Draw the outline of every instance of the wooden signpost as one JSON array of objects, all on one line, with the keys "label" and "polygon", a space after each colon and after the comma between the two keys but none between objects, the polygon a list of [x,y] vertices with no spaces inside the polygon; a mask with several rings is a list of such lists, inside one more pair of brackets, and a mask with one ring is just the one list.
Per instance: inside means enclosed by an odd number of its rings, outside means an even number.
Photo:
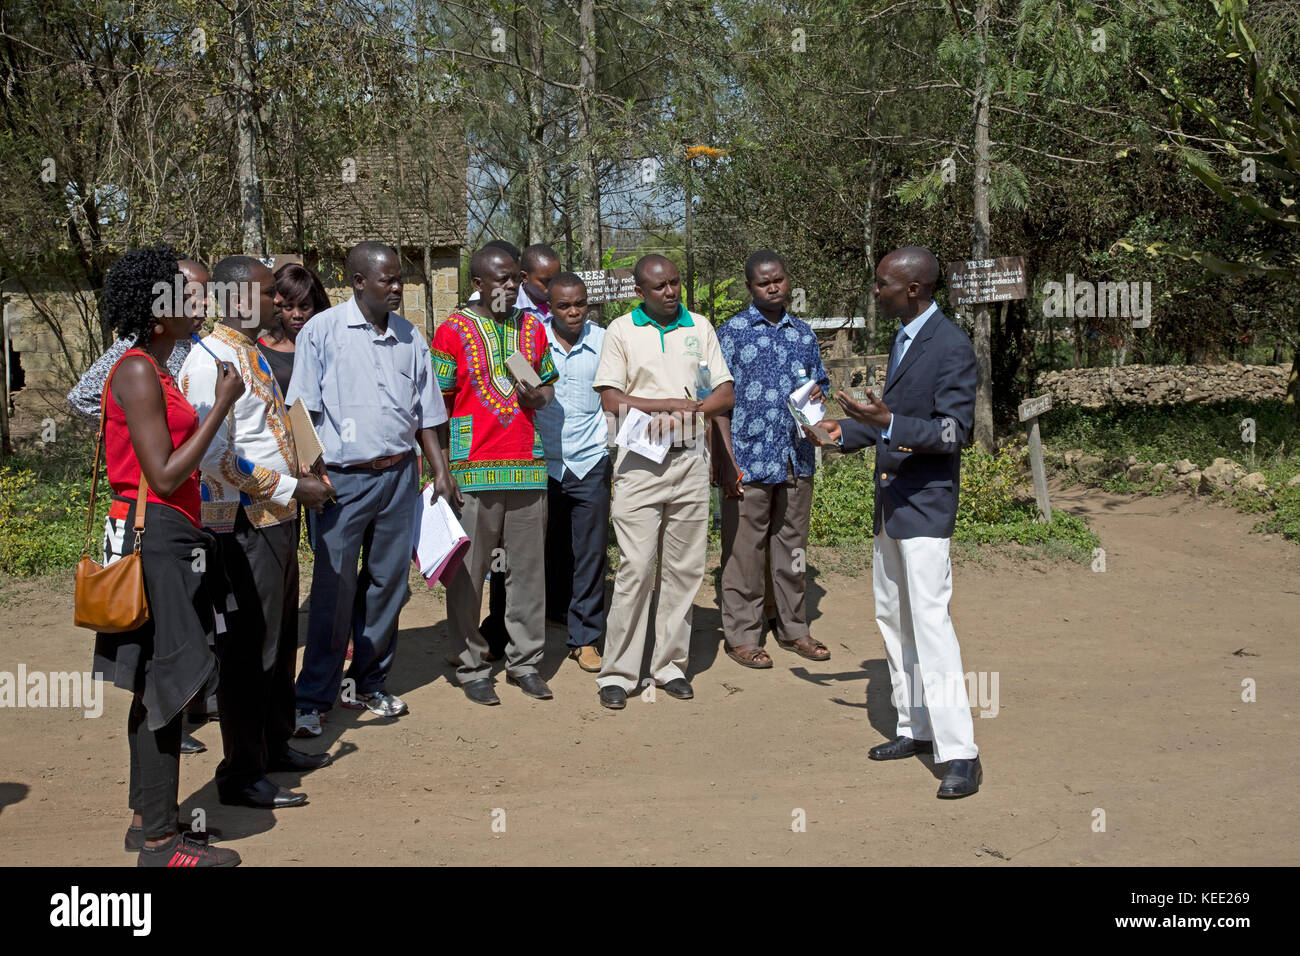
[{"label": "wooden signpost", "polygon": [[994,303],[1027,298],[1027,282],[1023,257],[1004,257],[948,263],[947,280],[950,305],[954,308],[977,303]]},{"label": "wooden signpost", "polygon": [[1036,500],[1039,513],[1038,521],[1050,523],[1052,515],[1048,492],[1041,440],[1038,421],[1038,417],[1051,408],[1051,395],[1047,394],[1024,402],[1019,407],[1019,419],[1026,427],[1031,468]]}]

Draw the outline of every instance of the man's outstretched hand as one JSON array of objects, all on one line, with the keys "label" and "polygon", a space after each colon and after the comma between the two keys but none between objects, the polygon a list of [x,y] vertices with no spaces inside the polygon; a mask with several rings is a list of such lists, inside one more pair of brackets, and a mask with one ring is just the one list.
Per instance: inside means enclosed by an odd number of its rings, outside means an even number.
[{"label": "man's outstretched hand", "polygon": [[836,395],[836,399],[849,417],[863,424],[880,429],[888,427],[891,421],[892,413],[882,400],[876,397],[871,390],[867,388],[865,402],[858,402],[850,397],[841,389]]},{"label": "man's outstretched hand", "polygon": [[838,421],[834,419],[824,419],[816,426],[830,436],[830,441],[824,441],[813,432],[811,426],[805,425],[801,426],[806,437],[816,445],[825,447],[838,445],[841,440],[841,428]]}]

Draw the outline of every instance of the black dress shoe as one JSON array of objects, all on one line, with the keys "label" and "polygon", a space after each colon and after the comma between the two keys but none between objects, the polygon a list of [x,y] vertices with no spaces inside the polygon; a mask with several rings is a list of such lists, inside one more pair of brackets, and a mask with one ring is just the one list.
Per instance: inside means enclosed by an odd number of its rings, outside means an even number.
[{"label": "black dress shoe", "polygon": [[535,673],[516,676],[507,674],[507,682],[519,686],[525,695],[535,699],[544,700],[552,699],[552,693],[545,680]]},{"label": "black dress shoe", "polygon": [[495,692],[492,679],[488,678],[483,678],[470,681],[462,685],[468,699],[473,702],[485,705],[497,705],[501,703]]},{"label": "black dress shoe", "polygon": [[286,747],[284,752],[277,758],[272,761],[268,769],[275,771],[288,771],[307,772],[327,766],[333,761],[330,753],[310,754],[302,752],[290,747]]},{"label": "black dress shoe", "polygon": [[887,743],[879,745],[870,749],[868,755],[871,760],[890,760],[911,757],[919,753],[933,753],[933,743],[929,740],[917,740],[904,736],[900,736]]},{"label": "black dress shoe", "polygon": [[685,700],[693,698],[693,689],[689,682],[684,678],[677,678],[662,685],[663,691],[673,698]]},{"label": "black dress shoe", "polygon": [[307,794],[299,792],[295,792],[279,786],[264,777],[237,792],[218,792],[220,803],[228,805],[245,806],[262,809],[279,809],[298,806],[307,803]]},{"label": "black dress shoe", "polygon": [[948,768],[936,796],[942,799],[951,799],[969,796],[977,792],[982,781],[982,768],[978,757],[971,759],[955,759],[949,762]]},{"label": "black dress shoe", "polygon": [[207,748],[203,743],[194,737],[188,734],[183,734],[180,749],[181,754],[195,754],[205,752]]},{"label": "black dress shoe", "polygon": [[625,709],[627,702],[627,694],[624,689],[616,685],[608,685],[600,688],[599,697],[601,705],[609,709],[618,710]]}]

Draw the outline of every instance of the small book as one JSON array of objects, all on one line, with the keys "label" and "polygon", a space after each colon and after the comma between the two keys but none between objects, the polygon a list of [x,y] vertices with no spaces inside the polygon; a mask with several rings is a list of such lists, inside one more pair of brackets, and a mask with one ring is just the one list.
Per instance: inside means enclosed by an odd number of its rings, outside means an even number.
[{"label": "small book", "polygon": [[417,513],[414,517],[413,560],[430,589],[437,583],[448,584],[461,564],[465,553],[470,545],[470,541],[449,503],[440,497],[434,504],[435,491],[431,482],[417,501]]},{"label": "small book", "polygon": [[324,449],[312,422],[308,411],[299,397],[288,410],[290,428],[299,465],[312,470],[322,457]]},{"label": "small book", "polygon": [[517,382],[521,382],[533,388],[539,387],[542,383],[540,377],[520,351],[514,351],[506,360],[507,369]]}]

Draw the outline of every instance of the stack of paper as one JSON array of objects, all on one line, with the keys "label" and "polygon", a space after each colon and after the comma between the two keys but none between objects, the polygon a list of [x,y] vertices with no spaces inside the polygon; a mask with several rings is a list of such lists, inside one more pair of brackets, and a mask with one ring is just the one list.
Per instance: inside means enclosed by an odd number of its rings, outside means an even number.
[{"label": "stack of paper", "polygon": [[417,502],[417,512],[414,518],[413,560],[430,589],[438,582],[447,585],[459,567],[471,542],[446,499],[439,498],[432,505],[435,493],[432,483],[426,486]]},{"label": "stack of paper", "polygon": [[667,429],[652,429],[652,416],[636,408],[628,408],[616,439],[616,444],[651,460],[657,464],[662,463],[671,445],[671,432]]}]

